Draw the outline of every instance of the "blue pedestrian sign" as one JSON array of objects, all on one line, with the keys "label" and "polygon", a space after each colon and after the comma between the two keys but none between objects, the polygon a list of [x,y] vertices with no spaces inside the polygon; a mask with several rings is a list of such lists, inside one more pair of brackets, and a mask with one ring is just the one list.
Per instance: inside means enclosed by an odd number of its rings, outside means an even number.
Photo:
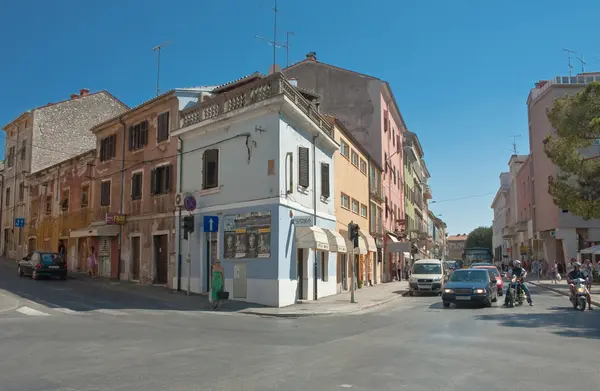
[{"label": "blue pedestrian sign", "polygon": [[15,227],[19,228],[23,228],[25,224],[25,219],[23,218],[15,218]]},{"label": "blue pedestrian sign", "polygon": [[218,226],[219,220],[218,216],[203,216],[203,217],[204,232],[215,233],[213,232],[218,232]]}]

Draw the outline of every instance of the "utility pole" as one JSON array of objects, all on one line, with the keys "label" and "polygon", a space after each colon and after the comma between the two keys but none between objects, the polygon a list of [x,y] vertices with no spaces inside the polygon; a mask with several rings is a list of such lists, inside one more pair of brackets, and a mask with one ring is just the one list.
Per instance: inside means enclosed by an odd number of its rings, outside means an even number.
[{"label": "utility pole", "polygon": [[160,90],[159,86],[160,80],[160,71],[161,53],[161,49],[167,46],[172,42],[169,41],[162,44],[158,45],[153,48],[153,51],[158,52],[157,61],[157,73],[156,92],[156,96],[160,95]]}]

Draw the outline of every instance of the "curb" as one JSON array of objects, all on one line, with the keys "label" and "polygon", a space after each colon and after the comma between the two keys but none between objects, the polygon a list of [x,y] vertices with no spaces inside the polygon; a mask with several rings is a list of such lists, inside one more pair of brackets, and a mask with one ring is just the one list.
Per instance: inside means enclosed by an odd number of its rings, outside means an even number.
[{"label": "curb", "polygon": [[389,303],[402,297],[406,297],[408,290],[406,290],[400,294],[378,302],[358,307],[347,312],[333,311],[322,311],[294,313],[295,312],[285,313],[271,313],[249,310],[243,310],[237,312],[239,313],[264,317],[285,318],[301,318],[315,316],[342,315],[350,314],[373,308]]},{"label": "curb", "polygon": [[[537,287],[551,291],[567,297],[569,296],[569,293],[564,291],[536,283],[537,282],[527,281],[529,283]],[[592,300],[591,302],[594,306],[599,307],[600,307],[600,303],[596,301]]]}]

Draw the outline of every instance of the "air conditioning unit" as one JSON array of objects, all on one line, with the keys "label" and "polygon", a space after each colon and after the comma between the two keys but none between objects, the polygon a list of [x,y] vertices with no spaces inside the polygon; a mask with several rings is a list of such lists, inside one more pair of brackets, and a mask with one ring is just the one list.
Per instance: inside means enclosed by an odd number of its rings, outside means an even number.
[{"label": "air conditioning unit", "polygon": [[185,197],[189,194],[185,193],[180,193],[177,193],[175,197],[175,207],[179,208],[183,208],[184,207],[184,203]]}]

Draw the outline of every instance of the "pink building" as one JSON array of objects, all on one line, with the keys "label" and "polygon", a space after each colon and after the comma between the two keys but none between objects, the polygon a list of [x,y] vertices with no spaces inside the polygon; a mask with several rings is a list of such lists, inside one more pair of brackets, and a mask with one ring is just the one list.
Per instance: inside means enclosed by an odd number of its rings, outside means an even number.
[{"label": "pink building", "polygon": [[[586,73],[570,77],[556,77],[551,80],[539,81],[530,92],[527,100],[529,124],[530,163],[530,185],[532,238],[539,242],[533,247],[538,249],[539,256],[545,258],[550,261],[555,260],[562,262],[576,256],[578,251],[600,241],[600,220],[586,220],[556,206],[551,196],[548,192],[548,178],[557,174],[557,168],[547,157],[544,151],[543,139],[548,135],[555,133],[546,115],[546,110],[553,106],[554,100],[569,94],[574,94],[581,90],[588,83],[600,81],[600,73]],[[600,152],[600,146],[596,145],[583,152],[584,155],[597,156]]]},{"label": "pink building", "polygon": [[383,206],[382,220],[377,224],[376,231],[370,234],[377,238],[378,258],[384,272],[384,281],[393,278],[393,265],[402,262],[403,252],[402,246],[390,244],[402,242],[405,228],[404,213],[403,142],[403,134],[407,129],[389,84],[375,77],[355,72],[318,61],[314,52],[307,54],[306,59],[290,66],[283,71],[287,78],[295,79],[299,87],[316,92],[320,97],[320,111],[334,116],[343,124],[377,164],[384,169],[382,180],[382,194],[375,194],[371,190],[372,200],[370,207],[375,207],[377,199],[381,198]]}]

